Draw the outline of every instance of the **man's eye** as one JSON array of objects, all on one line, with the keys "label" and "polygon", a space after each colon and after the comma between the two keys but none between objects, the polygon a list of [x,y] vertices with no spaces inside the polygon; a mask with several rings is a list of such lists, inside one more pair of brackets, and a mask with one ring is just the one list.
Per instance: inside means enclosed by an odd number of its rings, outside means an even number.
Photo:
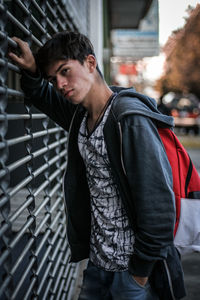
[{"label": "man's eye", "polygon": [[67,73],[69,69],[68,68],[64,68],[61,72],[62,75],[65,75]]}]

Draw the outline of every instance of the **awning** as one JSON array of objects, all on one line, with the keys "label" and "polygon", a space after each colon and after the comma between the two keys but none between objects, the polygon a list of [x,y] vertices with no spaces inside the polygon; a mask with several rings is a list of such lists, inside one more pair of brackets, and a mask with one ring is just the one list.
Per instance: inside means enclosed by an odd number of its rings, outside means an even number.
[{"label": "awning", "polygon": [[150,7],[152,2],[152,0],[108,0],[108,5],[110,20],[110,29],[137,29],[139,25],[139,22],[144,18]]}]

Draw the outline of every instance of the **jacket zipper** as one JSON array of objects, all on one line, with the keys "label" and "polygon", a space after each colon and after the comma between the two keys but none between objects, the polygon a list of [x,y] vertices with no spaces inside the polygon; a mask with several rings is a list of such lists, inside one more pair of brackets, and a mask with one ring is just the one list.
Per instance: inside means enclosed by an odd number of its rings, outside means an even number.
[{"label": "jacket zipper", "polygon": [[166,271],[168,279],[169,285],[170,290],[171,294],[173,300],[176,300],[173,290],[172,282],[170,273],[166,260],[162,261],[164,262],[164,264]]},{"label": "jacket zipper", "polygon": [[122,140],[122,131],[120,122],[118,122],[118,125],[120,137],[120,156],[122,168],[126,177],[127,177],[127,175],[124,164],[123,159],[123,155]]}]

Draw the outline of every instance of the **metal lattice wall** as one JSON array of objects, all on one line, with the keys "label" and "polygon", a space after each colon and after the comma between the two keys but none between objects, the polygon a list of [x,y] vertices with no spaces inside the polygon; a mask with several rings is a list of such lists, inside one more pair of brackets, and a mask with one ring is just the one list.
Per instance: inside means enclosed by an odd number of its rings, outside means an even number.
[{"label": "metal lattice wall", "polygon": [[78,270],[78,266],[69,263],[69,250],[66,235],[66,218],[64,206],[62,186],[62,179],[66,164],[66,148],[67,134],[58,126],[34,108],[23,102],[23,93],[20,89],[20,69],[7,59],[7,53],[9,46],[17,49],[17,45],[10,37],[17,36],[28,42],[33,50],[42,45],[53,33],[67,29],[78,30],[87,34],[88,28],[87,16],[88,12],[88,0],[51,0],[47,1],[43,0],[0,0],[0,168],[0,220],[1,224],[0,231],[0,299],[72,299],[75,281]]}]

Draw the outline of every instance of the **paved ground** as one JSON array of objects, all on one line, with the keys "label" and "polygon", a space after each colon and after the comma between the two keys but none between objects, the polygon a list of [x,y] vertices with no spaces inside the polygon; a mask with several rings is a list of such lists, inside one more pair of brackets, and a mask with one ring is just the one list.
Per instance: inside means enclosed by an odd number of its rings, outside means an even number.
[{"label": "paved ground", "polygon": [[200,300],[200,253],[194,253],[192,254],[186,255],[182,257],[183,266],[185,277],[185,281],[187,293],[187,296],[182,300]]}]

